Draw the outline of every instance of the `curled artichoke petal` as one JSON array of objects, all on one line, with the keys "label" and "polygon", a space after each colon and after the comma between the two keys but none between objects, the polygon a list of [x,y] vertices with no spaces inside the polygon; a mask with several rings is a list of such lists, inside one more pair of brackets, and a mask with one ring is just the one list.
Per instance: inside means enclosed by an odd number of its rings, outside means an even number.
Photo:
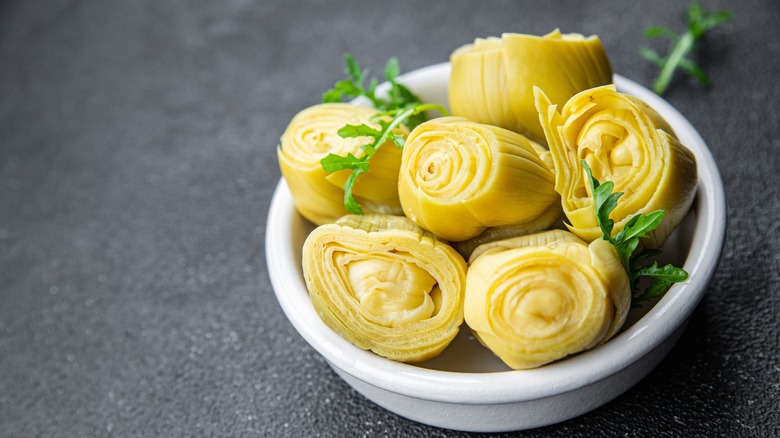
[{"label": "curled artichoke petal", "polygon": [[492,124],[524,134],[537,141],[544,141],[544,133],[539,121],[534,103],[533,86],[549,90],[551,102],[562,105],[573,95],[583,90],[612,83],[612,72],[609,60],[599,38],[595,36],[588,37],[578,34],[562,34],[558,29],[542,37],[522,34],[505,33],[499,38],[476,39],[474,43],[456,49],[451,56],[452,71],[449,84],[449,102],[452,113],[482,123]]},{"label": "curled artichoke petal", "polygon": [[[316,225],[332,222],[347,213],[344,206],[344,184],[351,173],[348,169],[330,173],[323,171],[320,161],[331,153],[342,156],[352,154],[358,157],[362,155],[360,147],[372,141],[371,137],[341,138],[337,132],[346,125],[358,125],[365,124],[376,128],[380,127],[370,119],[379,112],[375,109],[343,103],[318,104],[305,109],[293,118],[282,136],[277,153],[281,171],[290,188],[296,207],[301,214]],[[380,148],[372,158],[369,171],[358,176],[352,192],[356,200],[361,204],[364,211],[397,214],[401,214],[396,185],[401,156],[401,150],[389,142]]]},{"label": "curled artichoke petal", "polygon": [[618,331],[625,321],[628,311],[626,303],[630,301],[630,290],[628,278],[615,251],[609,243],[600,240],[589,245],[569,232],[561,230],[553,230],[491,243],[478,248],[479,255],[470,264],[467,276],[465,304],[465,321],[478,339],[512,369],[527,369],[536,367],[594,347],[606,341]]},{"label": "curled artichoke petal", "polygon": [[536,89],[536,103],[555,167],[555,189],[561,196],[562,206],[570,230],[586,241],[597,239],[601,233],[594,210],[590,183],[580,160],[586,161],[596,179],[615,183],[613,191],[624,193],[609,217],[615,222],[614,233],[619,232],[636,213],[647,214],[656,210],[663,210],[665,214],[662,224],[643,242],[646,247],[660,247],[684,217],[693,201],[698,183],[696,162],[693,153],[679,142],[672,129],[664,119],[644,102],[634,97],[618,92],[614,86],[608,85],[581,92],[571,98],[559,112],[557,105],[550,101],[544,90]]},{"label": "curled artichoke petal", "polygon": [[466,263],[456,251],[404,217],[373,214],[345,216],[334,223],[317,227],[306,239],[303,249],[303,271],[312,304],[324,322],[348,341],[360,348],[370,350],[389,359],[406,362],[423,361],[438,355],[455,337],[463,320],[463,296],[465,288]]},{"label": "curled artichoke petal", "polygon": [[459,117],[446,117],[431,120],[416,127],[408,137],[403,153],[398,189],[404,213],[416,223],[443,239],[451,241],[461,241],[475,237],[490,227],[520,226],[538,219],[560,200],[553,187],[554,175],[537,150],[539,146],[521,135],[498,127],[475,123]]}]

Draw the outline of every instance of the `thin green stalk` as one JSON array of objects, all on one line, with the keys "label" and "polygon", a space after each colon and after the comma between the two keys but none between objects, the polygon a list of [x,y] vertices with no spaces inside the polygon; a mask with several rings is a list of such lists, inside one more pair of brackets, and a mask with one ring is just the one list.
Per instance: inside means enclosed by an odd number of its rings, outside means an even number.
[{"label": "thin green stalk", "polygon": [[695,41],[694,36],[687,31],[678,41],[674,46],[658,76],[654,83],[653,88],[654,92],[660,95],[663,94],[668,87],[679,64],[684,60],[686,55],[694,48]]}]

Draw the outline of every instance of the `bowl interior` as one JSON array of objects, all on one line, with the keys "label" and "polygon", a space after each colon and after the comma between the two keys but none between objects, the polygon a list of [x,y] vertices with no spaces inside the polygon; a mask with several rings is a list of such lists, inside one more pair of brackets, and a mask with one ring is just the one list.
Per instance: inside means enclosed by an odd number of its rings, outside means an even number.
[{"label": "bowl interior", "polygon": [[[725,203],[720,178],[712,156],[700,136],[681,114],[652,92],[620,76],[615,76],[615,82],[619,90],[640,97],[662,114],[672,126],[681,140],[696,155],[699,168],[699,188],[692,209],[664,247],[661,261],[683,266],[691,274],[686,282],[674,285],[658,303],[647,303],[642,308],[632,310],[622,332],[600,347],[534,370],[512,371],[476,340],[464,325],[456,338],[441,355],[426,362],[412,365],[394,362],[351,345],[322,323],[310,303],[301,268],[301,248],[306,237],[314,227],[296,212],[289,190],[283,180],[279,182],[268,215],[266,246],[269,272],[278,300],[290,321],[306,340],[334,366],[351,375],[384,389],[419,398],[455,402],[477,402],[481,399],[497,402],[503,400],[528,400],[557,393],[594,382],[633,363],[663,341],[686,320],[701,298],[716,267],[722,246],[725,227]],[[447,86],[450,64],[438,64],[405,75],[402,80],[426,102],[447,103]]]}]

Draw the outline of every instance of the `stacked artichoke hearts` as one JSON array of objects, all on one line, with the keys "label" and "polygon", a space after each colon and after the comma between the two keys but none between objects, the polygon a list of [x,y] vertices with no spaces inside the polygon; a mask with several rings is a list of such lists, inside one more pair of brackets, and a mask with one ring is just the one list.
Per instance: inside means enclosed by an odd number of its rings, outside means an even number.
[{"label": "stacked artichoke hearts", "polygon": [[560,200],[554,189],[554,176],[552,171],[540,156],[540,147],[521,135],[495,126],[481,124],[457,117],[445,117],[428,121],[415,128],[409,136],[404,147],[398,186],[400,200],[405,214],[420,226],[449,241],[462,241],[476,237],[489,227],[517,226],[537,220],[551,209],[556,210]]},{"label": "stacked artichoke hearts", "polygon": [[524,134],[537,141],[543,141],[544,135],[534,103],[533,87],[537,86],[546,91],[553,103],[562,104],[575,94],[583,90],[612,83],[612,70],[606,53],[598,37],[594,36],[586,38],[578,34],[562,34],[557,30],[543,37],[521,34],[503,34],[501,38],[476,39],[474,43],[458,48],[451,56],[452,71],[449,86],[449,102],[453,115],[465,117],[477,122],[495,125]]},{"label": "stacked artichoke hearts", "polygon": [[607,242],[600,239],[588,244],[567,231],[552,230],[545,232],[506,240],[481,246],[475,252],[468,270],[465,300],[465,321],[481,342],[513,369],[533,368],[591,348],[611,338],[624,323],[630,306],[630,290],[628,278],[614,248]]},{"label": "stacked artichoke hearts", "polygon": [[466,263],[456,251],[404,217],[373,214],[344,216],[335,223],[318,226],[308,237],[303,246],[303,271],[313,306],[327,325],[351,343],[363,349],[369,349],[380,355],[397,361],[416,362],[436,356],[448,345],[458,332],[463,320],[463,296],[465,288]]},{"label": "stacked artichoke hearts", "polygon": [[[291,121],[278,150],[281,169],[299,212],[317,226],[303,246],[303,270],[311,301],[324,322],[352,344],[393,360],[416,363],[436,356],[452,341],[464,320],[479,340],[513,369],[533,368],[597,346],[614,336],[625,323],[631,300],[630,280],[613,246],[601,238],[589,183],[580,160],[585,160],[597,180],[614,182],[614,192],[624,192],[610,216],[617,234],[634,215],[664,209],[664,221],[642,244],[648,247],[660,247],[688,212],[697,188],[696,158],[678,139],[662,117],[641,100],[615,91],[609,62],[598,38],[554,32],[543,37],[513,34],[478,40],[453,52],[449,92],[450,106],[455,117],[443,117],[420,124],[407,137],[402,151],[390,142],[377,149],[367,172],[360,175],[352,189],[366,216],[345,215],[343,186],[350,172],[325,173],[320,161],[329,154],[359,156],[365,139],[342,139],[337,131],[345,125],[373,124],[377,110],[346,104],[321,104],[302,111]],[[564,214],[568,231],[555,228]]]},{"label": "stacked artichoke hearts", "polygon": [[[349,175],[347,170],[331,173],[324,172],[320,161],[330,153],[343,156],[350,154],[361,156],[360,146],[370,143],[372,139],[367,137],[341,138],[337,132],[346,125],[358,125],[365,124],[376,129],[379,125],[370,119],[379,112],[375,109],[344,103],[329,103],[316,105],[303,110],[294,117],[283,134],[277,153],[281,171],[290,189],[297,209],[305,218],[318,225],[332,222],[347,213],[344,206],[344,184]],[[401,151],[390,142],[377,150],[371,161],[370,171],[359,176],[353,190],[356,200],[361,204],[364,211],[384,213],[401,214],[397,190],[397,183]]]},{"label": "stacked artichoke hearts", "polygon": [[555,166],[555,188],[562,198],[562,205],[570,230],[586,241],[591,241],[602,236],[594,211],[590,182],[580,161],[584,159],[591,169],[594,177],[601,182],[608,180],[614,182],[614,192],[624,192],[610,217],[615,223],[615,234],[637,213],[647,214],[658,209],[665,211],[664,221],[643,243],[649,247],[660,247],[685,216],[694,198],[697,185],[697,167],[694,155],[681,144],[668,124],[659,114],[639,99],[616,91],[615,86],[604,86],[580,92],[569,100],[559,112],[543,90],[536,89],[536,102]]}]

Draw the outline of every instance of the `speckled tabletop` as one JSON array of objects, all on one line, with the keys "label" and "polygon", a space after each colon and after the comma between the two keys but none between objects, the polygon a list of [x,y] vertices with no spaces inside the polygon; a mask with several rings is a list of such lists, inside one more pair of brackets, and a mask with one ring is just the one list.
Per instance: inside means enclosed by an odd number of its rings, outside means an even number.
[{"label": "speckled tabletop", "polygon": [[[228,1],[4,0],[0,2],[0,437],[53,436],[467,436],[414,423],[372,404],[341,381],[284,317],[269,284],[264,247],[266,213],[279,173],[275,150],[280,135],[295,112],[318,101],[320,94],[342,76],[341,54],[348,52],[376,72],[394,55],[405,71],[448,60],[451,51],[475,38],[509,32],[544,34],[553,29],[601,36],[616,72],[648,86],[656,70],[636,53],[646,41],[641,30],[654,24],[684,27],[683,2],[507,1]],[[561,424],[525,432],[523,436],[777,436],[780,419],[780,373],[778,312],[780,308],[780,192],[776,178],[780,170],[780,80],[780,5],[774,0],[706,1],[705,9],[731,9],[735,19],[707,37],[698,58],[715,85],[706,90],[687,78],[676,79],[666,97],[701,133],[720,166],[728,203],[727,239],[719,269],[680,342],[652,373],[628,392],[593,412]]]}]

